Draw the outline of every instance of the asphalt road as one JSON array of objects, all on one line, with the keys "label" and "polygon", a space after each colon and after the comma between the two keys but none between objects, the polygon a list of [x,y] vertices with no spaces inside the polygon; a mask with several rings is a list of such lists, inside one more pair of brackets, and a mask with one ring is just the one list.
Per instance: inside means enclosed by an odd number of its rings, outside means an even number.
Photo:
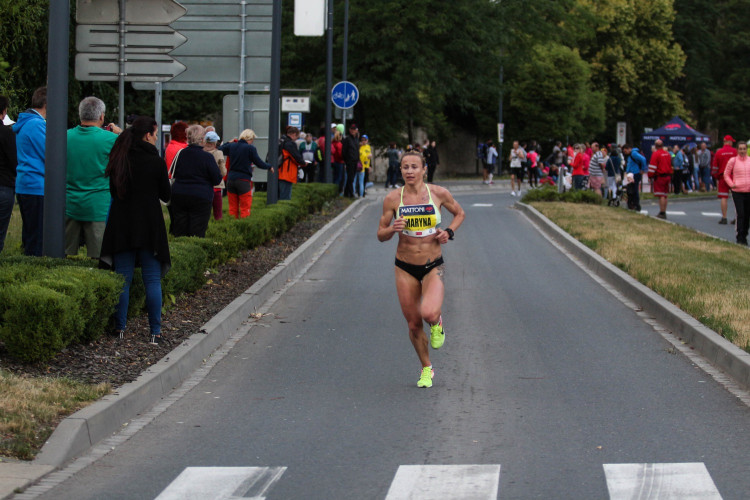
[{"label": "asphalt road", "polygon": [[[669,198],[667,209],[667,219],[676,223],[689,227],[731,242],[736,242],[735,226],[731,224],[723,225],[717,224],[721,218],[720,202],[715,196],[699,200],[686,201],[679,196],[673,196]],[[642,210],[654,217],[659,211],[657,202],[642,203]],[[728,202],[727,217],[729,222],[736,218],[734,203],[730,197]]]},{"label": "asphalt road", "polygon": [[628,489],[630,476],[637,475],[654,492],[672,492],[677,499],[696,491],[704,498],[745,499],[750,491],[750,414],[747,407],[673,349],[660,335],[556,249],[511,205],[516,199],[506,193],[457,195],[468,219],[445,249],[447,292],[443,310],[447,344],[431,356],[437,373],[431,389],[417,389],[419,363],[409,342],[394,290],[393,263],[396,242],[378,243],[375,234],[381,205],[373,202],[297,284],[293,285],[220,363],[192,390],[124,444],[43,496],[50,499],[99,499],[191,498],[187,492],[204,493],[206,498],[331,499],[440,498],[577,499],[626,498],[615,493]]}]

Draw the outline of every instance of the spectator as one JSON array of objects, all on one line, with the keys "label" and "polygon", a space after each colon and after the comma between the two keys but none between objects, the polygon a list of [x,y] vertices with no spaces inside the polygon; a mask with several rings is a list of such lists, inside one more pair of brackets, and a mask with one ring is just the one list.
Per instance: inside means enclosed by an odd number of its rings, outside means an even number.
[{"label": "spectator", "polygon": [[165,162],[160,156],[155,146],[158,134],[156,121],[149,117],[137,117],[129,128],[118,137],[112,149],[105,174],[109,179],[112,203],[103,238],[100,259],[104,267],[112,268],[126,279],[115,312],[115,336],[124,337],[129,303],[129,292],[136,263],[140,263],[145,288],[151,344],[161,343],[161,310],[162,302],[161,279],[169,269],[171,264],[167,235],[160,200],[167,202],[170,198],[170,187]]},{"label": "spectator", "polygon": [[173,236],[193,236],[204,237],[212,211],[214,195],[214,186],[219,184],[221,180],[221,173],[213,155],[203,150],[205,133],[204,128],[199,125],[192,125],[187,128],[186,133],[188,146],[179,152],[173,173],[172,198],[171,206],[174,217],[171,223]]},{"label": "spectator", "polygon": [[308,133],[305,137],[304,142],[299,146],[299,150],[305,162],[303,167],[304,175],[304,182],[310,183],[315,181],[315,175],[318,163],[319,153],[318,145],[313,140],[312,134]]},{"label": "spectator", "polygon": [[187,147],[186,130],[189,126],[184,122],[179,121],[172,124],[170,130],[170,136],[171,138],[166,148],[164,157],[167,167],[170,167],[175,156],[178,151]]},{"label": "spectator", "polygon": [[593,142],[590,146],[592,153],[589,162],[589,185],[591,189],[599,195],[603,195],[604,177],[604,166],[606,162],[605,154],[600,150],[600,146],[597,142]]},{"label": "spectator", "polygon": [[371,147],[369,144],[369,137],[366,135],[362,135],[360,142],[359,153],[360,162],[362,166],[361,176],[359,172],[358,173],[359,188],[358,195],[364,197],[366,194],[366,189],[369,179],[369,175],[372,159],[372,152]]},{"label": "spectator", "polygon": [[524,149],[520,147],[518,141],[514,141],[510,154],[510,164],[512,196],[516,196],[516,192],[514,188],[517,186],[519,197],[521,194],[521,184],[523,180],[523,166],[526,160],[526,153]]},{"label": "spectator", "polygon": [[675,194],[686,193],[685,187],[683,183],[683,168],[686,161],[686,157],[682,152],[679,145],[674,144],[671,152],[672,160],[672,167],[673,171],[672,178],[673,189]]},{"label": "spectator", "polygon": [[350,198],[354,197],[354,186],[359,160],[359,134],[357,125],[354,123],[350,123],[347,136],[344,140],[342,146],[342,154],[344,162],[346,166],[346,181],[344,191],[344,196]]},{"label": "spectator", "polygon": [[630,144],[625,144],[622,149],[623,154],[627,156],[626,167],[626,173],[633,174],[633,179],[636,186],[630,186],[628,193],[628,207],[639,211],[641,210],[640,199],[641,182],[644,171],[647,172],[648,168],[646,159],[640,152],[639,147],[631,148]]},{"label": "spectator", "polygon": [[215,220],[221,220],[223,213],[223,198],[222,194],[225,187],[225,183],[224,179],[228,173],[225,165],[226,161],[222,152],[216,148],[221,138],[215,131],[207,131],[205,135],[205,145],[203,149],[214,157],[220,172],[222,178],[220,183],[214,187],[214,195],[212,204],[213,208],[213,215]]},{"label": "spectator", "polygon": [[719,224],[727,224],[727,213],[729,192],[729,188],[724,178],[724,173],[726,166],[731,158],[737,156],[737,150],[731,145],[736,141],[729,134],[724,137],[724,146],[718,150],[714,156],[711,171],[712,176],[716,182],[718,190],[718,197],[720,201],[721,217]]},{"label": "spectator", "polygon": [[707,147],[706,143],[702,142],[697,154],[698,160],[698,166],[700,182],[701,183],[700,188],[701,191],[711,191],[713,188],[713,184],[711,176],[711,152]]},{"label": "spectator", "polygon": [[737,215],[736,224],[736,240],[738,244],[748,246],[748,229],[750,225],[750,159],[747,154],[747,143],[743,141],[739,141],[737,149],[738,155],[730,159],[727,164],[723,177],[729,189],[731,189]]},{"label": "spectator", "polygon": [[7,115],[7,109],[9,105],[9,99],[5,96],[0,96],[0,252],[3,248],[9,223],[12,215],[14,204],[17,161],[16,137],[11,127],[5,125],[3,122]]},{"label": "spectator", "polygon": [[617,194],[618,184],[620,182],[622,175],[622,159],[620,149],[614,144],[610,144],[610,148],[607,155],[605,165],[607,184],[607,198],[611,200],[615,198]]},{"label": "spectator", "polygon": [[386,152],[386,154],[388,161],[388,166],[386,184],[385,188],[395,188],[396,186],[400,164],[401,153],[395,142],[391,142]]},{"label": "spectator", "polygon": [[[425,143],[424,155],[427,163],[427,182],[432,184],[434,177],[435,172],[439,164],[439,158],[436,146],[436,143],[433,139],[433,141]],[[499,174],[499,167],[498,172]]]},{"label": "spectator", "polygon": [[253,143],[256,135],[252,129],[246,129],[241,132],[238,142],[224,143],[220,149],[229,160],[229,167],[227,177],[227,194],[229,205],[229,215],[238,218],[244,218],[250,216],[251,212],[253,192],[252,174],[254,166],[273,172],[270,166],[260,158]]},{"label": "spectator", "polygon": [[43,235],[44,191],[46,135],[47,87],[39,87],[33,94],[30,108],[19,114],[18,121],[12,127],[16,135],[17,157],[18,164],[15,191],[22,219],[22,241],[25,255],[41,256],[43,251],[42,239]]},{"label": "spectator", "polygon": [[584,189],[584,172],[585,156],[583,152],[583,146],[580,144],[574,144],[574,156],[571,164],[573,184],[573,189],[578,190]]},{"label": "spectator", "polygon": [[106,108],[104,101],[92,96],[82,100],[79,105],[80,125],[67,131],[66,211],[65,236],[65,250],[67,255],[77,255],[82,237],[86,245],[88,257],[98,259],[110,204],[109,182],[105,175],[110,152],[121,129],[111,122],[103,129]]},{"label": "spectator", "polygon": [[531,148],[527,155],[528,166],[529,176],[529,187],[538,187],[539,179],[541,177],[538,165],[540,161],[539,159],[539,155],[536,150]]},{"label": "spectator", "polygon": [[666,212],[669,190],[669,186],[673,173],[672,157],[661,140],[655,142],[655,150],[652,154],[649,163],[648,172],[649,178],[653,178],[653,185],[652,187],[654,196],[659,199],[659,206],[660,210],[656,217],[663,219],[667,218]]},{"label": "spectator", "polygon": [[493,179],[494,172],[496,161],[497,163],[498,154],[493,142],[490,139],[487,143],[487,155],[485,163],[484,178],[484,184],[494,184]]},{"label": "spectator", "polygon": [[333,183],[339,185],[339,195],[343,197],[344,189],[344,184],[346,181],[346,175],[344,169],[344,162],[342,154],[342,141],[343,137],[340,131],[337,129],[334,133],[331,145],[331,158],[333,173]]},{"label": "spectator", "polygon": [[292,186],[297,183],[298,177],[298,169],[305,164],[305,162],[297,147],[296,142],[299,136],[299,130],[295,127],[290,126],[286,128],[286,133],[280,138],[279,154],[282,159],[279,167],[279,200],[291,200]]}]

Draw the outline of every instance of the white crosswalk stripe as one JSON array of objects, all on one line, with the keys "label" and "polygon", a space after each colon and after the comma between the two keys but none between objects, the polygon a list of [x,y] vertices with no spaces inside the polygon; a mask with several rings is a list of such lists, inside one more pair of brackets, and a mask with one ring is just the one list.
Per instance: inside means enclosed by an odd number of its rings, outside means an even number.
[{"label": "white crosswalk stripe", "polygon": [[187,467],[155,500],[227,500],[237,498],[260,500],[264,499],[266,494],[281,477],[285,471],[287,467]]},{"label": "white crosswalk stripe", "polygon": [[500,474],[500,465],[415,465],[407,466],[401,465],[398,470],[386,497],[386,500],[424,500],[441,498],[483,500],[496,500],[498,491]]},{"label": "white crosswalk stripe", "polygon": [[611,500],[686,500],[690,499],[699,500],[721,500],[721,497],[711,477],[703,463],[645,463],[643,464],[604,464],[604,469]]},{"label": "white crosswalk stripe", "polygon": [[472,207],[491,207],[494,205],[491,203],[476,203],[472,204]]},{"label": "white crosswalk stripe", "polygon": [[[610,500],[723,500],[704,463],[628,463],[624,464],[603,464],[603,468]],[[477,464],[473,465],[400,465],[390,485],[385,500],[422,500],[441,498],[460,500],[494,500],[503,498],[502,492],[499,497],[501,464]],[[236,499],[263,500],[281,479],[288,467],[187,467],[155,500],[231,500]]]},{"label": "white crosswalk stripe", "polygon": [[723,215],[719,212],[702,212],[700,213],[704,216],[711,217],[720,217]]}]

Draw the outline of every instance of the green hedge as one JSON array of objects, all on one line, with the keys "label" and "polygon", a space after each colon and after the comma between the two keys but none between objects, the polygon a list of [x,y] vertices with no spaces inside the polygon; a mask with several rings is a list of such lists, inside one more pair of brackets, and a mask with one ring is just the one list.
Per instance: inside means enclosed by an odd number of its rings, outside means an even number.
[{"label": "green hedge", "polygon": [[556,186],[544,186],[544,187],[527,191],[522,198],[521,202],[528,203],[542,201],[559,201],[572,203],[603,204],[604,200],[602,196],[590,190],[569,190],[563,193],[559,193]]},{"label": "green hedge", "polygon": [[[94,268],[95,261],[79,257],[60,259],[14,256],[0,259],[0,340],[11,355],[25,362],[46,362],[62,349],[77,342],[89,342],[98,339],[106,329],[122,290],[123,280],[119,274]],[[206,281],[206,271],[220,265],[237,256],[240,251],[258,246],[287,231],[308,213],[314,213],[337,196],[337,187],[330,184],[303,184],[293,187],[293,200],[267,207],[265,193],[255,193],[252,216],[239,220],[226,216],[222,220],[210,222],[206,238],[184,237],[170,239],[172,269],[161,282],[166,305],[172,304],[180,295],[198,290]],[[145,309],[145,293],[139,269],[136,269],[131,287],[129,315],[139,314]]]}]

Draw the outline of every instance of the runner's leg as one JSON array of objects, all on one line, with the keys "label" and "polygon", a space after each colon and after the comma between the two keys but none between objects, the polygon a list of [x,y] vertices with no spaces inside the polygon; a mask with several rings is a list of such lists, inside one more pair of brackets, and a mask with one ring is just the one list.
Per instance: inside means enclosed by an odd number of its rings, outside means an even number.
[{"label": "runner's leg", "polygon": [[403,314],[407,322],[409,331],[409,338],[413,345],[423,367],[431,366],[428,347],[428,339],[423,327],[423,319],[420,313],[420,301],[422,297],[422,284],[412,276],[405,271],[399,268],[395,268],[396,287],[399,300]]}]

